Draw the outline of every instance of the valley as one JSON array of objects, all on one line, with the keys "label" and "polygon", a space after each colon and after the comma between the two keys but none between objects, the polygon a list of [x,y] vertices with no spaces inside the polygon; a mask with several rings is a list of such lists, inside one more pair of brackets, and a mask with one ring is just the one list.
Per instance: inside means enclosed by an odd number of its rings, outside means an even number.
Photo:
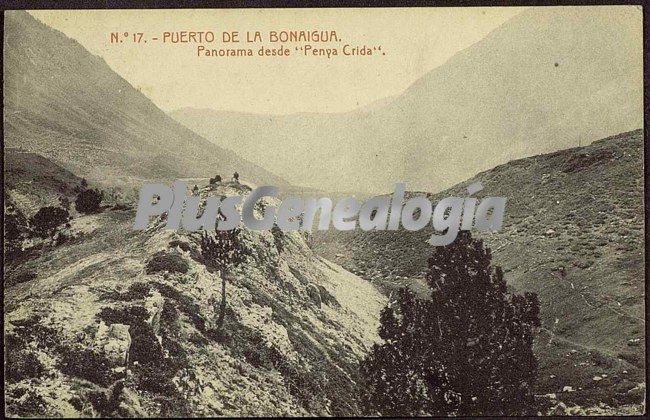
[{"label": "valley", "polygon": [[[443,229],[389,229],[397,222],[386,214],[389,230],[360,229],[339,219],[341,230],[316,230],[316,198],[388,199],[396,184],[406,182],[408,190],[396,200],[396,207],[421,194],[433,205],[446,197],[506,197],[503,227],[497,232],[471,232],[490,246],[493,264],[502,268],[509,292],[533,292],[539,297],[541,324],[532,347],[538,364],[533,411],[545,415],[636,415],[645,413],[645,281],[644,146],[640,50],[628,15],[594,7],[581,14],[574,9],[530,8],[418,80],[403,93],[342,114],[263,115],[189,108],[167,113],[79,43],[20,10],[5,13],[4,208],[5,212],[4,311],[6,415],[27,417],[361,416],[359,365],[380,339],[380,311],[394,302],[396,290],[409,287],[422,300],[432,296],[424,278],[431,246],[426,240]],[[258,221],[272,205],[278,211],[289,196],[309,210],[302,221],[288,202],[283,220],[253,231],[243,223],[235,230],[237,263],[227,268],[219,267],[223,243],[215,230],[166,229],[170,211],[148,218],[135,230],[138,192],[144,183],[170,184],[176,179],[187,183],[195,198],[246,196],[259,186],[278,186],[278,197],[267,197],[248,209]],[[275,37],[309,37],[315,43],[338,35],[334,32],[278,32]],[[97,207],[87,212],[77,205],[82,193],[91,190],[103,198]],[[241,214],[241,203],[228,209]]]}]

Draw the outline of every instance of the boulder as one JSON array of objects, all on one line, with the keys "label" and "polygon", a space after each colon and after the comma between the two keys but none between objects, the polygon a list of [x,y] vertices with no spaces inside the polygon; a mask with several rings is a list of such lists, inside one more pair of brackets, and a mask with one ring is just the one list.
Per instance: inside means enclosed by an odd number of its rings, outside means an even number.
[{"label": "boulder", "polygon": [[160,328],[160,319],[164,305],[164,299],[158,291],[154,291],[145,299],[144,306],[149,314],[149,318],[146,322],[153,328],[154,334],[158,335]]},{"label": "boulder", "polygon": [[131,344],[131,337],[129,331],[129,326],[124,324],[112,324],[108,326],[103,322],[101,322],[98,329],[96,336],[97,347],[103,351],[109,361],[116,366],[125,366],[128,361],[128,356]]}]

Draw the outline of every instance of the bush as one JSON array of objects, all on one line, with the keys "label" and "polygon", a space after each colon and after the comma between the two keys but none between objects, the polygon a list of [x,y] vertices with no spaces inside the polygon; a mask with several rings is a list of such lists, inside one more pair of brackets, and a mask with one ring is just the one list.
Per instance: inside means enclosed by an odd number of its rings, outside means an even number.
[{"label": "bush", "polygon": [[534,409],[533,387],[536,376],[537,363],[532,348],[535,329],[540,326],[538,300],[535,294],[508,295],[501,268],[491,268],[491,251],[479,240],[473,240],[468,232],[461,232],[455,242],[445,247],[435,247],[428,262],[429,266],[426,278],[431,294],[428,300],[419,300],[411,290],[401,289],[392,305],[381,312],[379,336],[384,340],[383,344],[374,346],[370,354],[361,364],[362,388],[361,397],[365,412],[392,416],[451,415],[464,416],[489,415],[523,415]]},{"label": "bush", "polygon": [[282,253],[284,250],[284,243],[285,237],[284,232],[276,225],[278,224],[274,224],[271,230],[274,239],[274,243],[278,253]]},{"label": "bush", "polygon": [[179,273],[184,274],[188,272],[189,266],[182,256],[177,253],[168,253],[164,251],[160,251],[155,254],[152,257],[148,262],[146,268],[146,274],[152,274],[166,271],[170,273]]},{"label": "bush", "polygon": [[9,214],[5,211],[4,224],[4,242],[5,246],[8,251],[20,250],[25,235],[28,231],[27,221],[19,213]]},{"label": "bush", "polygon": [[74,347],[68,347],[61,350],[62,358],[58,365],[59,370],[63,373],[67,375],[87,380],[102,386],[108,386],[117,379],[112,371],[109,361],[103,356],[91,350]]},{"label": "bush", "polygon": [[97,213],[100,209],[100,205],[103,199],[103,193],[98,190],[94,189],[87,189],[80,192],[77,197],[75,203],[75,208],[78,212],[82,213],[87,214]]},{"label": "bush", "polygon": [[16,350],[10,352],[9,356],[6,360],[6,369],[5,367],[6,380],[11,383],[18,382],[25,379],[41,377],[42,375],[46,373],[46,369],[34,353],[24,350]]},{"label": "bush", "polygon": [[17,284],[24,283],[30,281],[34,279],[38,276],[36,272],[31,270],[19,270],[11,273],[6,273],[5,280],[5,284],[8,286],[12,286]]},{"label": "bush", "polygon": [[39,209],[38,211],[30,220],[30,224],[32,227],[34,233],[38,236],[44,238],[52,236],[58,227],[66,223],[70,220],[70,216],[67,210],[57,207],[49,206]]}]

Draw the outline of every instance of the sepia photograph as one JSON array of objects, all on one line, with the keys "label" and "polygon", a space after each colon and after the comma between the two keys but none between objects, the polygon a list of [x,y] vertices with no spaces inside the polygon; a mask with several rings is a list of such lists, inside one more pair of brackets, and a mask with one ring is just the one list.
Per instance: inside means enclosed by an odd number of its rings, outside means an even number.
[{"label": "sepia photograph", "polygon": [[644,416],[646,412],[646,256],[643,8],[639,5],[576,6],[300,8],[54,9],[3,10],[3,261],[4,415],[11,418],[308,417]]}]

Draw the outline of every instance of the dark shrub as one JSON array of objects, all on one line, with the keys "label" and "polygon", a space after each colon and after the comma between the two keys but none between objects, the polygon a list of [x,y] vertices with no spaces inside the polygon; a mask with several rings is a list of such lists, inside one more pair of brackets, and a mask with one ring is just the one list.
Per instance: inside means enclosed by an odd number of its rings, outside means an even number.
[{"label": "dark shrub", "polygon": [[52,236],[56,229],[70,220],[70,215],[66,210],[58,207],[49,206],[39,209],[38,211],[30,220],[33,231],[37,236],[44,238]]},{"label": "dark shrub", "polygon": [[4,220],[4,245],[8,251],[20,250],[22,242],[26,233],[28,233],[28,228],[26,219],[19,213],[9,214],[5,213]]},{"label": "dark shrub", "polygon": [[95,410],[97,410],[100,415],[104,417],[116,417],[112,414],[119,408],[121,394],[124,388],[124,384],[123,381],[119,381],[107,391],[96,391],[88,393],[88,397]]},{"label": "dark shrub", "polygon": [[46,410],[47,404],[44,398],[40,395],[35,390],[22,388],[15,388],[6,394],[10,397],[7,398],[6,413],[8,417],[18,416],[23,417],[43,417],[47,414]]},{"label": "dark shrub", "polygon": [[40,361],[35,354],[26,350],[11,349],[7,346],[7,355],[5,368],[6,380],[11,383],[18,382],[25,379],[41,377],[42,375],[46,373],[46,368]]},{"label": "dark shrub", "polygon": [[152,257],[148,262],[146,268],[146,274],[153,274],[166,271],[170,273],[179,273],[184,274],[188,272],[189,266],[180,254],[176,253],[169,253],[164,251],[160,251],[155,254]]},{"label": "dark shrub", "polygon": [[285,238],[284,232],[276,225],[278,224],[274,224],[271,230],[274,239],[274,243],[278,252],[278,253],[282,253],[284,249],[284,244],[283,242]]},{"label": "dark shrub", "polygon": [[10,274],[6,272],[5,281],[6,286],[10,286],[31,281],[37,277],[37,272],[30,270],[19,270]]},{"label": "dark shrub", "polygon": [[103,199],[103,193],[98,190],[94,189],[87,189],[80,192],[77,197],[75,203],[75,208],[78,212],[86,214],[90,214],[98,212],[100,209],[101,202]]},{"label": "dark shrub", "polygon": [[108,360],[103,356],[89,349],[73,347],[62,347],[61,351],[62,357],[58,365],[59,370],[66,375],[72,376],[87,380],[102,386],[107,386],[116,380]]}]

